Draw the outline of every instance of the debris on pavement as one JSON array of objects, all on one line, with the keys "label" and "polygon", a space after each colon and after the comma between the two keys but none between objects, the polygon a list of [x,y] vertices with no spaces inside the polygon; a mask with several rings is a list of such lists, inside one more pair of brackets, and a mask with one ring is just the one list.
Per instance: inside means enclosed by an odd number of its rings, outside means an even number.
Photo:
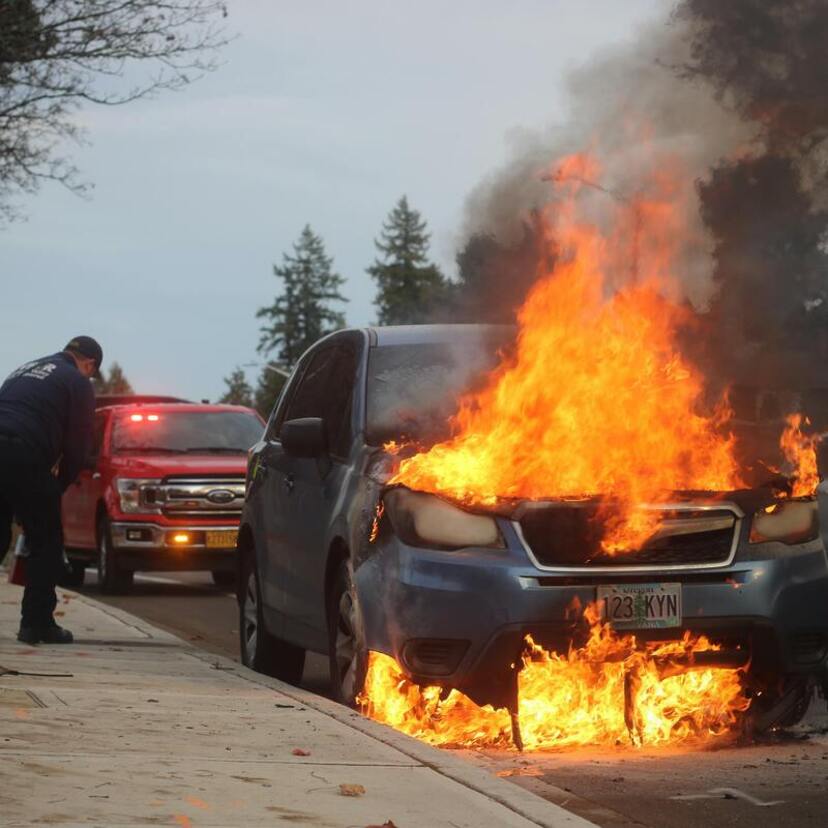
[{"label": "debris on pavement", "polygon": [[364,796],[367,790],[361,784],[343,784],[345,783],[339,785],[339,789],[340,795],[352,797]]}]

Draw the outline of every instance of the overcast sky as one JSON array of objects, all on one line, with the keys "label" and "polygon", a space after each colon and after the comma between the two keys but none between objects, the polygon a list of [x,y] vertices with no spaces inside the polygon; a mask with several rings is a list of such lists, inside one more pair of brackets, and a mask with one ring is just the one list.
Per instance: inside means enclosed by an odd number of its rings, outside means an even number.
[{"label": "overcast sky", "polygon": [[[29,219],[0,230],[0,376],[24,361],[59,349],[73,334],[88,333],[101,339],[107,364],[117,359],[137,391],[216,399],[234,366],[259,361],[257,308],[271,302],[280,285],[271,272],[307,222],[322,236],[336,268],[347,280],[347,323],[360,326],[374,321],[374,285],[364,271],[375,256],[373,241],[393,203],[404,193],[430,224],[433,257],[452,276],[466,197],[475,185],[509,159],[511,146],[527,131],[544,129],[566,117],[565,75],[603,48],[630,40],[638,26],[669,6],[665,0],[442,0],[285,3],[280,0],[229,0],[229,27],[239,36],[222,53],[222,68],[185,90],[118,108],[83,110],[90,146],[68,148],[85,177],[96,185],[89,201],[51,185],[21,204]],[[247,368],[251,384],[259,371]]]}]

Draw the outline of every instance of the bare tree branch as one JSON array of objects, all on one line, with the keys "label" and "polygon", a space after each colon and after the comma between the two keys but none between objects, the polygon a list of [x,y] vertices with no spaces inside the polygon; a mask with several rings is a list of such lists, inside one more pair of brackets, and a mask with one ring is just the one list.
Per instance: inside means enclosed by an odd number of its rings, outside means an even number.
[{"label": "bare tree branch", "polygon": [[[35,193],[43,181],[55,181],[82,195],[88,189],[69,160],[60,154],[64,140],[83,141],[84,133],[72,118],[83,104],[120,105],[167,90],[180,89],[217,67],[216,52],[226,41],[222,21],[227,15],[226,4],[220,0],[170,0],[161,3],[148,0],[0,0],[0,224],[20,216],[13,200],[24,193]],[[125,89],[119,81],[128,76],[131,82]]]}]

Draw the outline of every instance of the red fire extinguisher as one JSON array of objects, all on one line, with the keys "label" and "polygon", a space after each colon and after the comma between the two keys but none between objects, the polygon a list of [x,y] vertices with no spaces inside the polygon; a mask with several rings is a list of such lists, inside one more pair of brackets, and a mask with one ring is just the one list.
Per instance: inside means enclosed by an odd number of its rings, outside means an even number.
[{"label": "red fire extinguisher", "polygon": [[26,561],[29,555],[29,551],[25,543],[25,536],[21,533],[17,538],[12,556],[11,564],[8,576],[9,583],[21,586],[26,586]]}]

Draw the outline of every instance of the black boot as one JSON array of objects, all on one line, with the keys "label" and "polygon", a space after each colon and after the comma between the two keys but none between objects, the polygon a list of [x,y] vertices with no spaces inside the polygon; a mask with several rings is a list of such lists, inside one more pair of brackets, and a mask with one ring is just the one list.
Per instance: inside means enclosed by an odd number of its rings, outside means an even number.
[{"label": "black boot", "polygon": [[71,631],[54,624],[41,631],[40,640],[42,643],[55,644],[68,644],[73,643],[73,635]]},{"label": "black boot", "polygon": [[73,642],[73,636],[71,632],[55,624],[43,628],[27,627],[21,626],[19,630],[17,638],[20,642],[33,645],[38,643],[61,644],[69,644]]}]

